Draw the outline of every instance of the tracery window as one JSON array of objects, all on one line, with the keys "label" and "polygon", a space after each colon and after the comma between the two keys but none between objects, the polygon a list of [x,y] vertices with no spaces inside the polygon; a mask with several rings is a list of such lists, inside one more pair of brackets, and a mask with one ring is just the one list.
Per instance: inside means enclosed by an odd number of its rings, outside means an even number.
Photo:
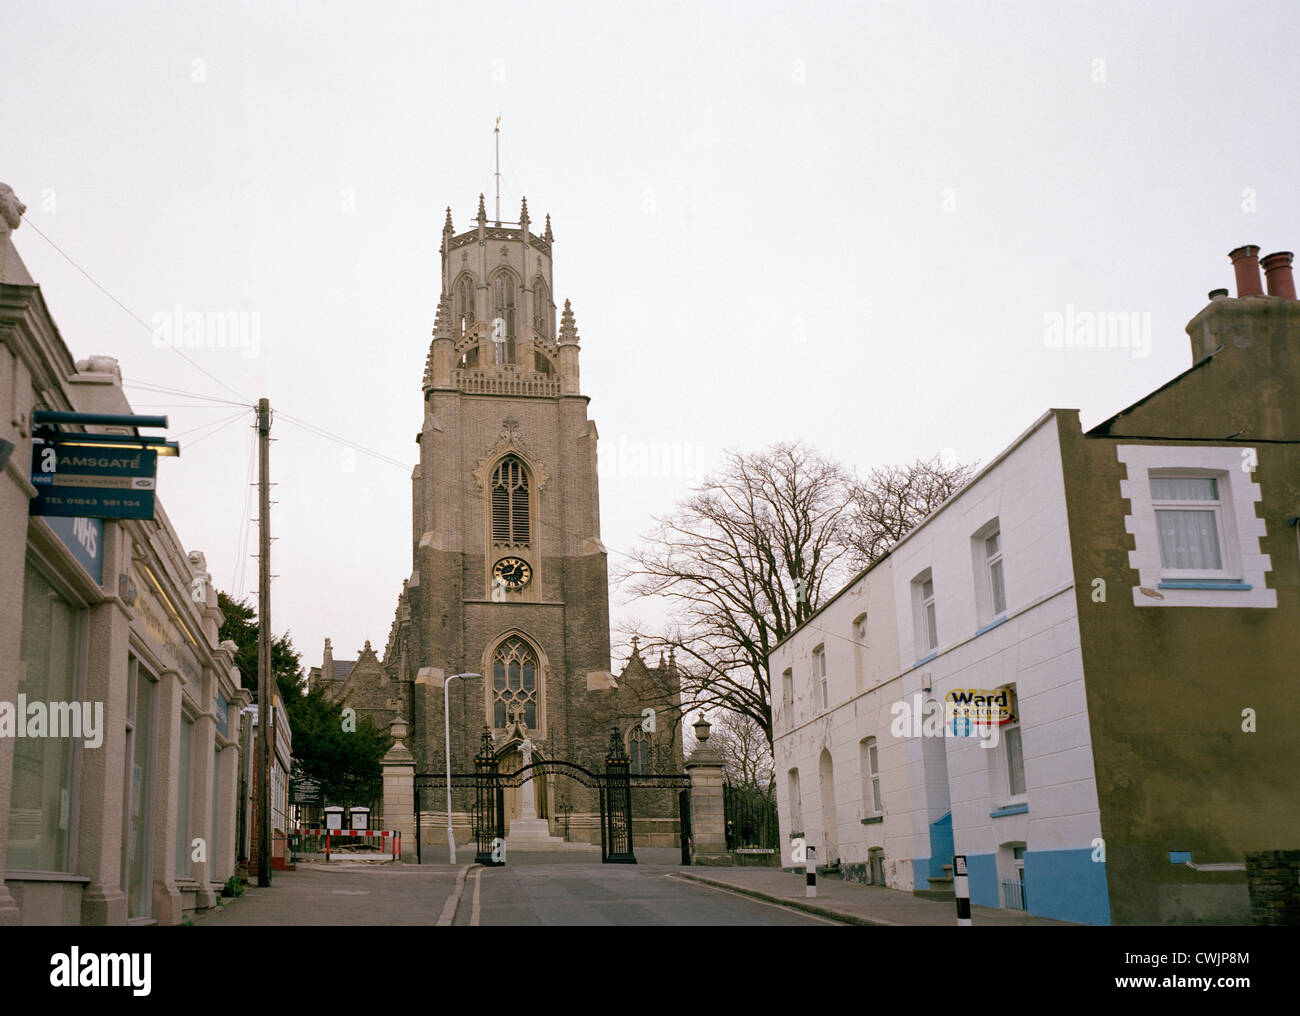
[{"label": "tracery window", "polygon": [[529,511],[529,484],[527,472],[522,462],[513,456],[508,456],[499,463],[493,474],[491,488],[491,510],[492,540],[495,545],[519,547],[528,546],[530,538]]},{"label": "tracery window", "polygon": [[551,310],[549,289],[540,277],[534,282],[534,307],[533,326],[535,331],[543,338],[549,340],[554,339],[551,327]]},{"label": "tracery window", "polygon": [[537,673],[539,668],[536,655],[528,643],[518,636],[509,636],[499,645],[493,657],[492,672],[492,704],[494,729],[505,729],[512,714],[522,709],[524,722],[530,731],[537,729],[538,708],[537,703]]},{"label": "tracery window", "polygon": [[513,276],[504,272],[496,276],[493,285],[493,319],[502,319],[504,323],[505,354],[504,358],[507,363],[515,363],[516,329],[516,288]]},{"label": "tracery window", "polygon": [[455,310],[455,323],[459,338],[463,336],[473,324],[475,320],[474,303],[474,289],[472,279],[468,276],[463,276],[458,284],[456,297],[457,303]]},{"label": "tracery window", "polygon": [[651,735],[638,725],[631,730],[628,740],[628,750],[631,761],[630,775],[651,775]]}]

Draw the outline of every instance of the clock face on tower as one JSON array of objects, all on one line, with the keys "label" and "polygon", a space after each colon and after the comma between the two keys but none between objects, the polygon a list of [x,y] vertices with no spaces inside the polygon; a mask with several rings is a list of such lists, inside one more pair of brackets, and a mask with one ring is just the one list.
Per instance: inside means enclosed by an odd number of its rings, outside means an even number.
[{"label": "clock face on tower", "polygon": [[516,557],[506,557],[496,563],[493,570],[493,575],[507,588],[515,590],[521,589],[527,585],[531,579],[531,566],[525,561]]}]

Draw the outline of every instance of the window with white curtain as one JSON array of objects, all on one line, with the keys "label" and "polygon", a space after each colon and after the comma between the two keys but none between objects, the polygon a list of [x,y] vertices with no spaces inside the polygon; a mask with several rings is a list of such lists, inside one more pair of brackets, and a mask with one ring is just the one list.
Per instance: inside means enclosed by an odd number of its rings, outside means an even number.
[{"label": "window with white curtain", "polygon": [[1216,577],[1225,574],[1224,549],[1223,503],[1219,477],[1164,474],[1151,474],[1150,487],[1160,550],[1162,572],[1175,576],[1203,576]]}]

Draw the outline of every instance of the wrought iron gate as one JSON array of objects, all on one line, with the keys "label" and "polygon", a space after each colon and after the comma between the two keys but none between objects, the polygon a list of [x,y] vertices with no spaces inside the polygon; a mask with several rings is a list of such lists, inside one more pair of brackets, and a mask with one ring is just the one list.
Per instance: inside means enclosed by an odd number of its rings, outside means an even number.
[{"label": "wrought iron gate", "polygon": [[[684,802],[690,778],[683,774],[665,773],[634,775],[617,729],[612,731],[603,773],[594,773],[577,764],[559,760],[538,760],[513,773],[501,774],[490,730],[484,725],[473,773],[450,773],[451,787],[474,790],[471,818],[476,850],[475,863],[498,867],[509,859],[499,847],[505,842],[504,789],[521,787],[527,780],[546,775],[564,775],[596,791],[600,809],[601,863],[634,863],[632,789],[679,789]],[[448,775],[441,773],[417,773],[415,791],[418,853],[419,801],[441,799],[434,791],[445,793]],[[688,863],[689,830],[683,833],[684,863]]]},{"label": "wrought iron gate", "polygon": [[689,866],[691,863],[692,843],[690,801],[690,793],[689,788],[679,791],[679,818],[681,857],[681,864]]}]

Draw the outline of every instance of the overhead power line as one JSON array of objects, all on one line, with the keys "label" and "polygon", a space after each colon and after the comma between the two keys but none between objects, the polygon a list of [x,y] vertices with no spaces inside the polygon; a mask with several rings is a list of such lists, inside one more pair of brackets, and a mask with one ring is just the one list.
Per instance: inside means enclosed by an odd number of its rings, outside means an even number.
[{"label": "overhead power line", "polygon": [[[51,239],[42,232],[28,217],[24,216],[24,221],[56,251],[108,298],[153,336],[155,330],[150,326],[102,285]],[[239,398],[243,404],[249,401],[244,396],[184,353],[174,345],[167,345],[171,350],[206,376]]]}]

